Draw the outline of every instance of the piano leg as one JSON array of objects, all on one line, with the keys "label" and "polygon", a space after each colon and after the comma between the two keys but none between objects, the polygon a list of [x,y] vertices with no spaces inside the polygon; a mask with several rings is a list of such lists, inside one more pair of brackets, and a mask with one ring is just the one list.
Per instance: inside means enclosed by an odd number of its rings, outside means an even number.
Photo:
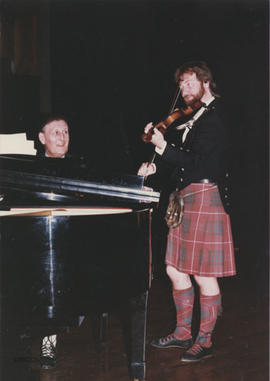
[{"label": "piano leg", "polygon": [[97,351],[100,352],[103,350],[108,338],[108,313],[106,312],[102,312],[104,313],[99,313],[92,316],[92,322],[93,330],[92,328],[93,334],[93,336]]},{"label": "piano leg", "polygon": [[[145,358],[146,332],[146,320],[147,308],[148,290],[139,296],[128,298],[123,305],[123,310],[121,313],[127,352],[128,355],[129,371],[132,381],[140,381],[145,380],[146,367]],[[107,339],[108,321],[108,313],[103,313],[92,316],[93,334],[97,349],[99,352],[105,349]]]},{"label": "piano leg", "polygon": [[148,290],[142,294],[138,296],[130,298],[129,302],[130,320],[130,373],[132,380],[144,380],[146,371],[145,355],[146,333],[146,322],[147,308]]}]

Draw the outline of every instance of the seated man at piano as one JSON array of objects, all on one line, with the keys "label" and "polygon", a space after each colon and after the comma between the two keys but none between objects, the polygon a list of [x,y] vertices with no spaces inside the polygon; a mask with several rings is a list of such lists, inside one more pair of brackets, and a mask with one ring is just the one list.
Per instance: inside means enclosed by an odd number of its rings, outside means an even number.
[{"label": "seated man at piano", "polygon": [[[56,336],[65,327],[80,326],[84,315],[94,320],[92,326],[96,345],[103,344],[106,338],[106,313],[117,308],[121,311],[125,305],[129,343],[129,366],[133,379],[145,379],[145,340],[147,296],[151,278],[150,222],[153,204],[159,201],[159,193],[143,188],[143,180],[140,176],[91,173],[97,161],[87,161],[84,170],[75,171],[76,164],[83,164],[81,158],[69,154],[70,148],[70,131],[66,119],[61,117],[49,117],[40,125],[41,129],[36,134],[36,139],[40,141],[42,151],[37,157],[23,156],[1,156],[1,190],[4,203],[1,224],[1,269],[4,275],[1,279],[1,322],[4,327],[1,331],[0,340],[12,347],[4,353],[9,374],[18,373],[22,367],[12,366],[22,344],[25,350],[39,334],[41,347],[41,365],[44,370],[56,365]],[[4,379],[20,379],[12,376]],[[26,381],[29,374],[27,369]]]},{"label": "seated man at piano", "polygon": [[[66,120],[61,116],[52,116],[52,115],[44,118],[41,124],[39,133],[38,134],[39,141],[43,148],[43,152],[38,152],[38,155],[41,156],[51,158],[65,158],[69,156],[68,152],[70,140],[69,127]],[[48,369],[53,368],[56,364],[56,352],[57,336],[55,333],[54,335],[46,336],[42,339],[41,348],[41,369]]]},{"label": "seated man at piano", "polygon": [[45,118],[41,126],[41,128],[38,134],[38,138],[44,149],[44,152],[39,154],[39,155],[47,157],[56,158],[64,158],[67,154],[69,146],[70,139],[69,132],[69,128],[67,122],[60,116],[50,116]]}]

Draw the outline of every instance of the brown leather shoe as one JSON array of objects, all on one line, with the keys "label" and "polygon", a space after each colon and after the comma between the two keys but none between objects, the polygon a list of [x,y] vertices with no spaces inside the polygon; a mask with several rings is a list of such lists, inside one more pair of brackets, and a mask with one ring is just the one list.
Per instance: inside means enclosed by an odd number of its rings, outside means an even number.
[{"label": "brown leather shoe", "polygon": [[186,340],[182,340],[178,339],[172,334],[170,334],[170,335],[156,339],[154,339],[151,343],[152,346],[158,348],[168,348],[175,347],[180,348],[187,349],[191,347],[193,343],[192,338]]}]

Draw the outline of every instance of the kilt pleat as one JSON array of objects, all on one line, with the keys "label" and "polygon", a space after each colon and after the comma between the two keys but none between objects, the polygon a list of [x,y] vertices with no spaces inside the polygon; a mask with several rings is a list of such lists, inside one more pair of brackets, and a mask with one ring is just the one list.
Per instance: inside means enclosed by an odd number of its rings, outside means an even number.
[{"label": "kilt pleat", "polygon": [[181,272],[195,275],[213,277],[221,277],[232,276],[236,274],[233,243],[230,219],[229,215],[225,213],[217,186],[210,184],[192,183],[180,192],[184,199],[184,216],[181,224],[175,228],[170,228],[168,237],[165,263],[172,266]]}]

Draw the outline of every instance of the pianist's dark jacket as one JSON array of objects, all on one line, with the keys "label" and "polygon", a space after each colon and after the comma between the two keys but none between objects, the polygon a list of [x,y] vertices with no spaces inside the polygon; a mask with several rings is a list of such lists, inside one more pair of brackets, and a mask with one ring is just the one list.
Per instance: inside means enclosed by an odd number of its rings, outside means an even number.
[{"label": "pianist's dark jacket", "polygon": [[83,156],[79,155],[72,155],[69,153],[66,154],[64,158],[56,158],[46,157],[43,151],[38,151],[37,156],[38,167],[42,168],[44,174],[46,173],[52,176],[56,176],[81,179],[88,177],[92,170],[91,166],[87,160]]}]

